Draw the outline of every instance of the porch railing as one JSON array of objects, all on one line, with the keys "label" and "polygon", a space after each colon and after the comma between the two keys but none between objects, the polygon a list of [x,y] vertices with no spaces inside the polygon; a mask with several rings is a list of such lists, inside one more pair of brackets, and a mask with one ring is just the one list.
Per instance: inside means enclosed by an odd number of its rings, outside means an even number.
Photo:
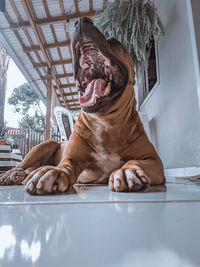
[{"label": "porch railing", "polygon": [[[45,141],[45,133],[37,133],[26,129],[24,130],[18,130],[10,131],[6,134],[8,142],[9,142],[12,147],[12,148],[16,148],[20,150],[23,159],[27,153],[35,146]],[[53,140],[57,141],[59,142],[61,138],[59,133],[55,133],[57,134],[53,134],[50,139]]]}]

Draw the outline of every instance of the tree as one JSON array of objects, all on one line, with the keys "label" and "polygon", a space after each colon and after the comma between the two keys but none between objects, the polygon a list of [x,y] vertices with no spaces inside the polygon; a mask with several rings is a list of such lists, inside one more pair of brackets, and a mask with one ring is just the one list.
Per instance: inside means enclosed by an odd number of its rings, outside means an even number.
[{"label": "tree", "polygon": [[[20,113],[23,116],[21,121],[19,123],[20,128],[33,130],[34,132],[43,133],[45,132],[45,117],[42,111],[41,106],[41,101],[36,93],[30,85],[30,84],[26,83],[14,89],[12,94],[8,101],[9,104],[14,106],[14,112]],[[30,112],[34,114],[30,116]]]},{"label": "tree", "polygon": [[3,129],[4,125],[4,116],[5,98],[7,86],[7,74],[9,62],[10,58],[5,49],[0,45],[0,131]]}]

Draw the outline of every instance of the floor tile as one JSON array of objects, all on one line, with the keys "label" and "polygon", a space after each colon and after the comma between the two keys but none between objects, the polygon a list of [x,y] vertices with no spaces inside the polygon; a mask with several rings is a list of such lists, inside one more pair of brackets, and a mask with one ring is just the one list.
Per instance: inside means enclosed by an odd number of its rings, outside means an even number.
[{"label": "floor tile", "polygon": [[199,251],[200,243],[200,188],[199,184],[188,180],[171,177],[165,187],[152,187],[150,192],[144,193],[120,193],[110,192],[107,186],[83,185],[79,186],[68,194],[48,196],[32,196],[26,193],[23,186],[12,186],[0,187],[0,267],[32,266],[41,267],[50,266],[89,267],[174,267],[200,267],[200,261]]},{"label": "floor tile", "polygon": [[176,181],[167,183],[166,186],[152,187],[149,192],[135,193],[118,193],[110,191],[107,185],[104,186],[100,185],[85,185],[75,186],[76,190],[74,190],[69,193],[61,195],[34,196],[27,194],[23,186],[0,186],[0,205],[11,205],[38,204],[69,203],[67,204],[78,203],[94,203],[99,202],[103,203],[116,202],[150,202],[189,201],[200,201],[200,185],[193,182],[187,181],[181,182],[176,180]]},{"label": "floor tile", "polygon": [[36,266],[41,267],[46,266],[107,267],[143,267],[148,266],[159,267],[200,266],[199,248],[200,246],[200,212],[200,203],[114,203],[96,204],[91,203],[82,205],[81,204],[45,205],[0,206],[1,219],[0,220],[0,267],[23,266]]}]

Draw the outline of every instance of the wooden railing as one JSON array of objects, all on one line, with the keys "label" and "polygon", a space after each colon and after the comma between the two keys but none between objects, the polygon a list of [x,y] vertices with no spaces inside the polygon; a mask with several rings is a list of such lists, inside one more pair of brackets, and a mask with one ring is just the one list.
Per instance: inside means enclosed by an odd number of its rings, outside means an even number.
[{"label": "wooden railing", "polygon": [[[35,146],[45,141],[46,135],[45,133],[36,133],[31,131],[27,129],[23,130],[18,130],[10,131],[6,134],[7,138],[8,141],[12,148],[18,148],[20,151],[23,159],[27,153]],[[58,132],[57,134],[55,134],[50,138],[51,140],[60,141],[60,136]]]}]

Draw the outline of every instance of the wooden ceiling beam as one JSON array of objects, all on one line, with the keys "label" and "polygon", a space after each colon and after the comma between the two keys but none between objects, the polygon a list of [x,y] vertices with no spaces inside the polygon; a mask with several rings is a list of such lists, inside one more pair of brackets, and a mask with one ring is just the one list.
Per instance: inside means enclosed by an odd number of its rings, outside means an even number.
[{"label": "wooden ceiling beam", "polygon": [[[58,74],[55,76],[59,79],[69,77],[73,77],[73,73],[67,73],[65,74]],[[47,80],[47,77],[43,76],[40,78],[43,80]]]},{"label": "wooden ceiling beam", "polygon": [[[61,16],[65,16],[66,14],[64,6],[63,0],[59,0],[59,3],[61,12]],[[65,35],[67,40],[70,40],[70,36],[68,30],[69,30],[67,26],[67,22],[64,23]],[[68,46],[69,51],[71,59],[73,57],[72,54],[71,46]],[[53,26],[54,25],[51,25],[52,31],[55,36],[55,39],[57,39],[56,37],[55,30]],[[58,54],[59,52],[61,58],[62,60],[62,55],[60,51],[60,49],[58,49]],[[70,82],[68,78],[66,78],[66,81],[68,85]],[[79,11],[75,6],[75,12],[79,13]],[[65,74],[66,72],[66,70],[63,64],[63,70]],[[72,88],[69,88],[69,92],[71,93],[72,92]],[[72,99],[74,99],[74,96],[72,96]],[[47,0],[43,0],[43,2],[45,1]]]},{"label": "wooden ceiling beam", "polygon": [[[15,3],[13,1],[9,0],[10,4],[12,7],[14,12],[17,12],[17,16],[20,22],[21,21],[22,21],[21,17],[18,11],[17,10]],[[17,30],[15,30],[13,31],[17,39],[22,47],[24,47],[25,46],[23,40],[19,34]],[[12,21],[11,18],[7,12],[5,14],[5,18],[6,18],[8,23],[10,24],[8,25],[12,25]],[[34,61],[31,55],[29,54],[31,53],[27,53],[27,56],[33,65],[33,63]],[[45,98],[43,93],[40,89],[39,87],[38,89],[43,97],[43,102]],[[42,77],[42,75],[39,69],[36,70],[39,76]],[[36,57],[37,57],[39,61],[40,59],[40,58],[38,54],[36,52]],[[47,81],[43,81],[44,85],[47,86]],[[27,71],[29,74],[31,78],[31,75],[27,69]],[[28,34],[26,30],[26,32],[24,31],[26,35]],[[46,73],[46,71],[44,68],[44,73]],[[31,42],[30,45],[32,45]]]},{"label": "wooden ceiling beam", "polygon": [[[68,60],[60,60],[51,62],[49,61],[52,67],[53,66],[67,64],[71,64],[72,62],[72,60],[70,59],[66,59]],[[34,63],[34,68],[46,67],[49,66],[48,62],[43,62],[39,63]]]},{"label": "wooden ceiling beam", "polygon": [[69,104],[70,108],[73,107],[80,107],[79,103],[74,103],[76,104]]},{"label": "wooden ceiling beam", "polygon": [[[61,90],[62,89],[67,88],[76,87],[76,84],[74,83],[70,83],[68,84],[60,85]],[[57,89],[57,86],[54,86],[54,89]]]},{"label": "wooden ceiling beam", "polygon": [[[66,101],[67,103],[78,102],[80,100],[77,98],[73,98],[75,99],[67,99]],[[70,105],[71,105],[71,104],[70,103]]]},{"label": "wooden ceiling beam", "polygon": [[[69,93],[63,93],[63,96],[67,97],[72,96],[76,96],[79,94],[76,92],[73,92]],[[59,94],[56,95],[59,97],[61,97],[61,95]]]},{"label": "wooden ceiling beam", "polygon": [[80,105],[79,107],[75,108],[70,108],[70,110],[71,110],[74,111],[72,110],[76,111],[81,109]]},{"label": "wooden ceiling beam", "polygon": [[76,13],[79,13],[79,5],[78,4],[79,0],[74,0],[75,10]]},{"label": "wooden ceiling beam", "polygon": [[[71,21],[73,21],[81,17],[88,17],[90,18],[94,16],[95,15],[95,11],[91,11],[87,12],[79,12],[62,16],[51,17],[43,19],[38,19],[33,21],[33,22],[36,27],[39,26],[54,24],[65,23]],[[10,27],[13,31],[14,30],[21,28],[25,28],[30,27],[32,26],[30,22],[24,21],[25,22],[13,23],[10,26]],[[23,2],[25,1],[23,0],[22,0]]]},{"label": "wooden ceiling beam", "polygon": [[[28,4],[29,10],[32,16],[33,20],[39,19],[38,18],[32,3],[30,0],[26,0],[28,1]],[[43,46],[45,47],[47,44],[44,34],[41,28],[42,27],[37,27],[38,32],[42,42]],[[51,62],[53,62],[53,59],[51,54],[49,50],[50,49],[46,49],[47,54],[50,61]],[[46,1],[44,0],[43,0],[44,8],[45,6]],[[53,67],[56,74],[57,74],[57,72],[55,68],[56,67]],[[49,90],[49,89],[47,86],[47,93]],[[50,75],[50,80],[52,80],[52,78]],[[37,51],[38,50],[34,51],[36,53]],[[58,90],[60,89],[61,91],[60,87]],[[52,83],[51,86],[52,88]],[[55,92],[54,90],[53,92]],[[48,95],[48,93],[46,94]],[[54,41],[55,43],[55,40]],[[47,76],[48,78],[48,75]],[[48,82],[48,79],[47,80]],[[52,106],[52,103],[51,104]]]},{"label": "wooden ceiling beam", "polygon": [[[47,64],[47,66],[51,69],[52,69],[52,77],[53,77],[57,87],[59,90],[62,95],[62,93],[60,88],[60,84],[56,77],[56,73],[54,69],[55,68],[52,68],[52,65],[50,61],[47,53],[43,45],[43,43],[39,34],[36,26],[30,11],[28,6],[26,0],[21,0],[23,6],[27,17],[32,28],[36,37],[37,41],[46,60]],[[64,97],[63,100],[66,105],[67,108],[68,106],[67,102],[66,104]]]},{"label": "wooden ceiling beam", "polygon": [[[47,15],[47,18],[51,17],[51,16],[47,2],[47,0],[43,0],[43,3],[46,15]],[[57,43],[58,41],[57,37],[53,24],[50,24],[50,28],[53,36],[54,43]],[[45,46],[46,42],[45,36],[42,30],[41,26],[38,26],[37,28]],[[63,57],[61,52],[60,47],[58,47],[56,48],[59,56],[59,61],[63,61]],[[34,19],[38,19],[36,13],[34,12],[34,8],[32,4],[32,2],[30,2],[30,7],[33,14],[35,13],[34,18]],[[51,63],[53,60],[52,55],[50,51],[50,49],[47,49]],[[65,66],[66,65],[62,64],[63,73],[66,74],[66,71]],[[64,9],[63,3],[62,0],[60,0],[61,3],[59,4],[62,4],[61,10]],[[67,76],[65,78],[67,82],[67,84],[70,83],[70,82]],[[56,91],[60,91],[57,89],[56,88],[55,93],[59,93]],[[60,88],[62,94],[63,94],[63,92],[64,91]],[[70,38],[67,38],[65,39],[70,41]],[[56,74],[58,75],[56,68],[55,70]],[[63,15],[66,13],[64,12],[60,14]],[[67,102],[65,103],[69,103],[66,100],[66,99],[63,100]],[[72,58],[72,56],[70,53],[71,57],[69,58]],[[71,89],[70,87],[70,91],[71,93]],[[60,98],[58,98],[59,100],[60,102]],[[63,95],[62,95],[62,99],[63,97]],[[68,48],[69,50],[69,45]]]},{"label": "wooden ceiling beam", "polygon": [[93,12],[93,0],[89,0],[89,6],[90,12]]},{"label": "wooden ceiling beam", "polygon": [[[22,18],[20,14],[14,1],[15,0],[9,0],[10,4],[11,5],[14,12],[19,22],[22,22]],[[28,33],[27,29],[24,29],[24,33],[26,36],[30,44],[31,47],[33,44],[33,42],[31,38],[29,33]],[[37,50],[35,54],[35,55],[37,58],[39,62],[41,62],[41,58]],[[28,52],[27,55],[33,64],[34,61],[32,57]],[[24,48],[24,44],[23,42],[24,41],[20,42],[23,48]],[[15,34],[19,36],[18,32],[16,31],[14,31]],[[45,69],[44,67],[43,71],[47,74],[46,70]],[[13,21],[10,21],[10,25],[12,22]],[[7,18],[9,17],[7,13]],[[19,38],[18,39],[19,41]]]},{"label": "wooden ceiling beam", "polygon": [[[66,40],[66,41],[54,43],[49,44],[45,44],[44,47],[46,49],[56,48],[61,47],[65,47],[69,45],[70,45],[70,41],[68,40]],[[41,50],[40,46],[31,46],[29,47],[23,47],[23,50],[25,53],[37,50]]]}]

